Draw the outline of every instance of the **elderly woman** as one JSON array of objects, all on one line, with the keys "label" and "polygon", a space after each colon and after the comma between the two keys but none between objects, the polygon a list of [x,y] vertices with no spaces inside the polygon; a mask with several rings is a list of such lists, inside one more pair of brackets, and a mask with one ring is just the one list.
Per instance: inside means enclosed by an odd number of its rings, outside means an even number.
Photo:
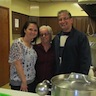
[{"label": "elderly woman", "polygon": [[36,49],[37,54],[38,58],[37,56],[36,69],[36,80],[37,84],[41,82],[46,79],[49,80],[53,77],[54,73],[55,58],[55,56],[53,48],[51,45],[52,37],[53,32],[51,27],[49,26],[44,25],[40,27],[39,30],[40,37],[41,41],[42,42],[34,46],[35,51]]}]

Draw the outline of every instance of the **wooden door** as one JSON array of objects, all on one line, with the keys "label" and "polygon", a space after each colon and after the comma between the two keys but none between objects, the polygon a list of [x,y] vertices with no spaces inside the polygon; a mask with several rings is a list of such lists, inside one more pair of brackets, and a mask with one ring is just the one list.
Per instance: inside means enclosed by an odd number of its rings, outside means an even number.
[{"label": "wooden door", "polygon": [[8,60],[9,50],[10,46],[8,45],[10,45],[9,34],[9,9],[4,7],[1,7],[0,5],[0,86],[1,86],[9,82],[9,67]]}]

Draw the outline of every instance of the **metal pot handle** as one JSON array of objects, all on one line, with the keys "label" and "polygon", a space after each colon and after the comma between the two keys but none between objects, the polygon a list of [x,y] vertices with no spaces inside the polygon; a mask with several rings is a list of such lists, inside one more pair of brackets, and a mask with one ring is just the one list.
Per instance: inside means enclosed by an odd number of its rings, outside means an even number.
[{"label": "metal pot handle", "polygon": [[69,76],[69,77],[64,80],[73,80],[71,79],[80,80],[81,79],[86,83],[90,84],[90,82],[89,82],[84,74],[76,73],[72,72]]},{"label": "metal pot handle", "polygon": [[50,90],[51,92],[52,84],[49,80],[43,80],[42,84],[43,83],[46,84],[48,88],[49,92]]},{"label": "metal pot handle", "polygon": [[37,94],[41,96],[43,96],[47,95],[49,91],[51,91],[52,84],[49,82],[51,81],[45,80],[44,81],[40,83],[36,86],[36,90],[35,88]]}]

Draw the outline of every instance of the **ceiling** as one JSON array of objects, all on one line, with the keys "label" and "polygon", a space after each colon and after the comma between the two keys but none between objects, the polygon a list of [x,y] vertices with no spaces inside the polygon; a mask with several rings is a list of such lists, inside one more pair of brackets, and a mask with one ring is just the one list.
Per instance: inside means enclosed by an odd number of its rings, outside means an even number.
[{"label": "ceiling", "polygon": [[78,0],[29,0],[27,1],[34,2],[40,2],[38,3],[43,2],[62,2],[60,1],[69,2],[78,2]]},{"label": "ceiling", "polygon": [[27,0],[30,2],[36,2],[40,3],[47,2],[62,2],[60,1],[65,2],[77,2],[87,14],[91,17],[96,17],[96,0]]}]

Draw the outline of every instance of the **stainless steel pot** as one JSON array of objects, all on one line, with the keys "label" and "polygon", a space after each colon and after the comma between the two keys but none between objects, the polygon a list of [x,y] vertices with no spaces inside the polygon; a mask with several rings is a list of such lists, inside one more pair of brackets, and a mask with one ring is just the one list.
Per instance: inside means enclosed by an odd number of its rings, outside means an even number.
[{"label": "stainless steel pot", "polygon": [[[55,76],[51,79],[51,85],[52,83],[51,92],[51,96],[96,96],[96,78],[93,78],[92,76],[92,78],[86,75],[77,73],[72,73],[70,74],[63,74]],[[42,96],[46,94],[45,93],[47,94],[49,89],[48,86],[49,86],[49,82],[44,80],[43,82],[37,85],[36,90],[37,93]],[[46,86],[46,91],[44,87],[44,86]],[[43,85],[41,88],[40,84]],[[43,93],[45,94],[40,94]]]}]

